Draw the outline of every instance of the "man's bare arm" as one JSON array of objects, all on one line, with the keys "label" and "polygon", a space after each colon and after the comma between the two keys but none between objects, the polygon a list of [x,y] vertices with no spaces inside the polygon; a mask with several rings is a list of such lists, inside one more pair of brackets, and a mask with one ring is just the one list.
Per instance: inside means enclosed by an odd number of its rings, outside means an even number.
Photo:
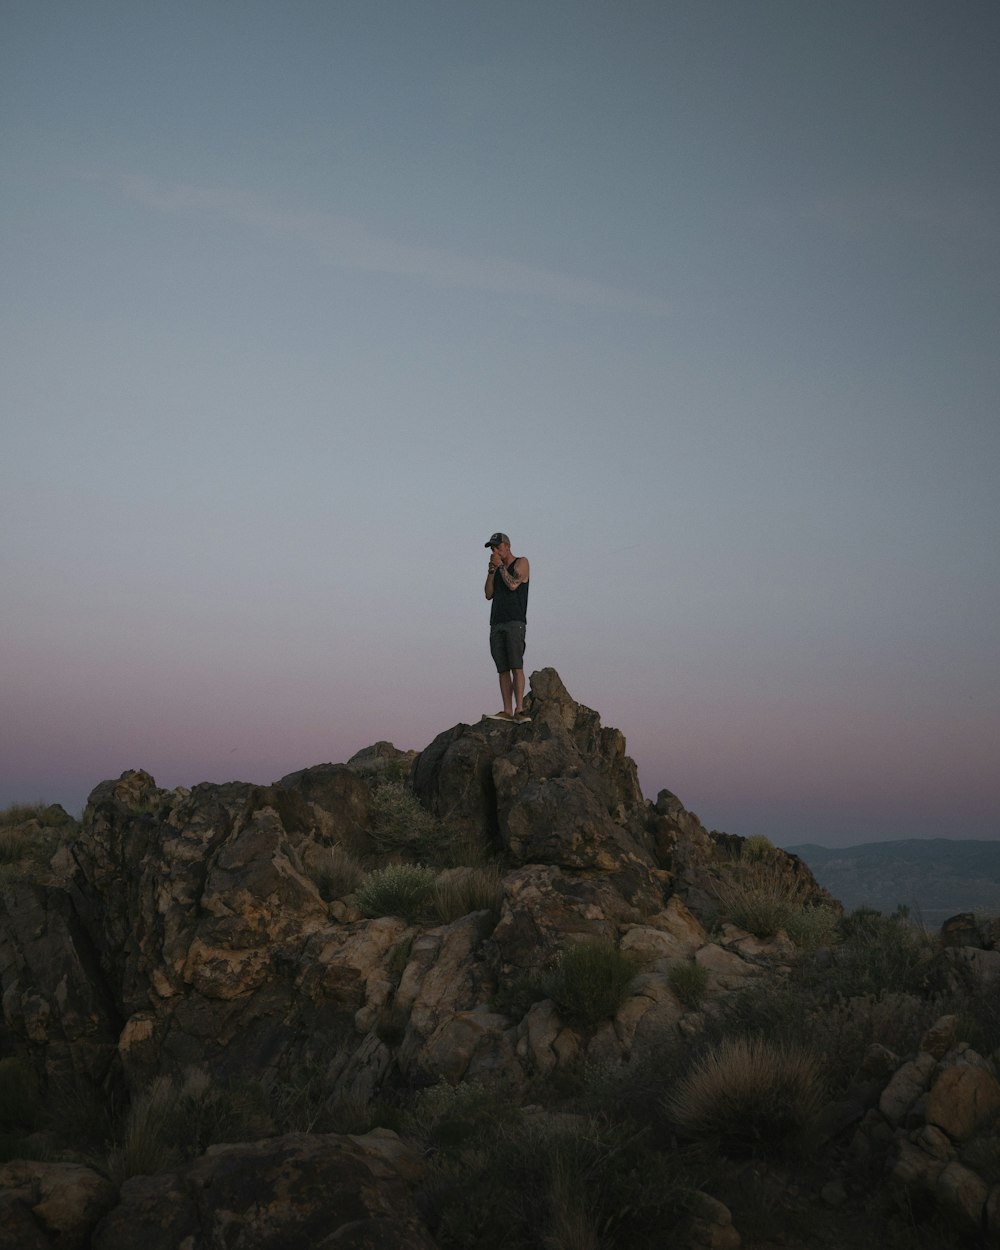
[{"label": "man's bare arm", "polygon": [[[527,558],[519,557],[512,564],[509,570],[501,566],[498,571],[509,590],[514,591],[523,583],[527,582],[529,578],[529,564]],[[491,593],[487,593],[487,598],[492,597]]]}]

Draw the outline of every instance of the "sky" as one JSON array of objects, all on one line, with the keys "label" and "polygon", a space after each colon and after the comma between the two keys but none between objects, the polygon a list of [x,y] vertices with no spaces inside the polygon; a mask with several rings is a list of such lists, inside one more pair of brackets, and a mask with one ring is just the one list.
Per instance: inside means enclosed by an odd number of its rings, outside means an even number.
[{"label": "sky", "polygon": [[1000,453],[1000,8],[990,0],[572,0],[0,0],[0,803],[58,801],[77,815],[98,782],[141,766],[163,787],[236,779],[264,783],[386,739],[408,750],[500,706],[483,592],[488,535],[500,528],[532,565],[525,671],[555,667],[572,696],[623,732],[647,797],[668,788],[711,829],[833,846],[911,837],[1000,838],[1000,595],[997,572]]}]

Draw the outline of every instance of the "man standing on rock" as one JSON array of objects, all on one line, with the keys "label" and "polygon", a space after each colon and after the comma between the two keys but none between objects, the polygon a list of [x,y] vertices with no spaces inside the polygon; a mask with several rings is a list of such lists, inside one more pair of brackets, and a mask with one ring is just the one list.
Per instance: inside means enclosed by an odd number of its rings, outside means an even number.
[{"label": "man standing on rock", "polygon": [[492,602],[490,624],[490,650],[497,669],[504,708],[488,718],[523,723],[529,720],[523,708],[524,686],[523,656],[525,647],[526,613],[528,596],[529,562],[525,556],[512,556],[508,535],[496,531],[484,545],[490,549],[491,553],[485,585],[485,597]]}]

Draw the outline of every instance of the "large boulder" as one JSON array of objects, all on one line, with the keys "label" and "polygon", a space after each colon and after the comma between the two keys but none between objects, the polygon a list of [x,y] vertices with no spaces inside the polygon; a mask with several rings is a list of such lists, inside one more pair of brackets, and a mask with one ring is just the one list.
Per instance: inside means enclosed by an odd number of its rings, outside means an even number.
[{"label": "large boulder", "polygon": [[107,1178],[90,1168],[79,1164],[20,1160],[15,1160],[0,1167],[0,1250],[82,1250],[90,1245],[90,1234],[100,1218],[115,1204],[115,1187]]},{"label": "large boulder", "polygon": [[649,807],[640,790],[635,765],[625,752],[625,739],[617,729],[602,727],[597,713],[573,700],[553,668],[532,673],[526,705],[531,720],[524,724],[485,720],[474,726],[460,725],[438,736],[414,761],[413,788],[423,803],[435,813],[483,836],[490,845],[503,851],[515,865],[542,864],[572,871],[622,873],[652,901],[663,896],[654,872],[658,868],[654,841],[649,831]]},{"label": "large boulder", "polygon": [[[343,814],[342,794],[322,821],[314,815],[314,794],[280,786],[266,788],[237,783],[197,786],[189,793],[159,791],[152,778],[140,771],[96,788],[87,806],[83,834],[73,848],[78,868],[71,893],[123,1022],[119,1051],[134,1080],[148,1079],[166,1062],[179,1070],[193,1064],[212,1064],[225,1050],[231,1063],[269,1064],[287,1041],[286,1021],[293,1008],[294,971],[308,937],[329,923],[328,908],[303,866],[303,846],[334,841],[338,816],[353,830],[357,816]],[[342,769],[348,786],[365,784]]]}]

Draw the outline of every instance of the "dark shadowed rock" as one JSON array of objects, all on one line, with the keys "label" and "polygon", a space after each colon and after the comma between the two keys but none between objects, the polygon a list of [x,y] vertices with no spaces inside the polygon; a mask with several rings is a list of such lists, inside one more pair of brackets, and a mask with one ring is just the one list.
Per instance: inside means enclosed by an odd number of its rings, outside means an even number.
[{"label": "dark shadowed rock", "polygon": [[90,1245],[90,1234],[100,1218],[115,1204],[115,1189],[110,1181],[92,1169],[78,1164],[15,1160],[0,1167],[0,1250],[82,1250]]},{"label": "dark shadowed rock", "polygon": [[414,1169],[392,1134],[378,1133],[362,1137],[297,1134],[248,1144],[213,1147],[186,1170],[126,1181],[118,1205],[99,1225],[92,1240],[93,1250],[170,1250],[189,1245],[204,1250],[340,1250],[434,1250],[434,1245],[416,1209],[399,1167]]},{"label": "dark shadowed rock", "polygon": [[0,978],[6,1027],[26,1042],[27,1052],[55,1088],[78,1080],[96,1089],[103,1087],[113,1063],[122,1017],[112,986],[102,970],[100,956],[65,891],[24,881],[5,887],[0,915]]},{"label": "dark shadowed rock", "polygon": [[942,945],[948,947],[979,947],[983,945],[981,934],[974,913],[968,912],[952,916],[944,921],[940,930],[940,940]]},{"label": "dark shadowed rock", "polygon": [[[572,699],[554,669],[531,675],[530,722],[458,725],[435,738],[412,762],[411,785],[420,803],[473,843],[472,865],[489,855],[495,875],[467,866],[437,875],[438,913],[421,915],[374,891],[354,893],[345,869],[384,867],[372,829],[371,794],[382,779],[401,776],[412,755],[379,742],[344,765],[322,764],[289,774],[268,787],[236,782],[165,791],[142,769],[97,785],[55,883],[9,886],[0,897],[0,956],[4,1017],[1,1054],[29,1060],[51,1096],[65,1080],[114,1095],[119,1109],[162,1077],[168,1090],[180,1091],[193,1072],[217,1093],[255,1085],[269,1108],[255,1133],[280,1131],[275,1091],[314,1082],[321,1127],[340,1127],[340,1108],[406,1098],[417,1088],[479,1080],[518,1096],[547,1075],[573,1075],[583,1064],[604,1072],[641,1064],[697,1029],[704,1016],[674,993],[676,964],[694,964],[708,972],[709,993],[725,992],[787,959],[790,943],[762,943],[731,927],[715,939],[698,917],[697,899],[709,910],[721,858],[739,854],[739,838],[723,847],[668,790],[646,803],[622,735]],[[413,1206],[397,1139],[316,1134],[214,1147],[189,1165],[128,1181],[89,1244],[95,1250],[199,1250],[431,1246]],[[581,939],[598,939],[628,956],[623,997],[587,1024],[561,1018],[547,976],[562,951]],[[12,1172],[0,1186],[0,1208],[19,1247],[64,1245],[38,1222],[39,1178]],[[780,870],[809,878],[800,860],[774,852]],[[457,875],[483,886],[475,901],[453,890]],[[434,832],[452,854],[466,845],[441,827]],[[343,869],[337,891],[317,883]]]},{"label": "dark shadowed rock", "polygon": [[626,869],[643,881],[650,898],[657,894],[655,845],[648,831],[649,808],[641,793],[634,763],[625,754],[625,739],[618,730],[601,727],[599,714],[573,701],[554,669],[532,673],[527,701],[531,723],[519,724],[485,720],[474,726],[460,725],[438,736],[414,763],[413,790],[432,811],[499,844],[516,864],[540,863],[578,870],[614,872]]},{"label": "dark shadowed rock", "polygon": [[347,762],[346,767],[364,777],[378,776],[387,772],[395,776],[402,776],[408,774],[418,753],[414,750],[399,750],[390,742],[381,740],[355,753]]}]

